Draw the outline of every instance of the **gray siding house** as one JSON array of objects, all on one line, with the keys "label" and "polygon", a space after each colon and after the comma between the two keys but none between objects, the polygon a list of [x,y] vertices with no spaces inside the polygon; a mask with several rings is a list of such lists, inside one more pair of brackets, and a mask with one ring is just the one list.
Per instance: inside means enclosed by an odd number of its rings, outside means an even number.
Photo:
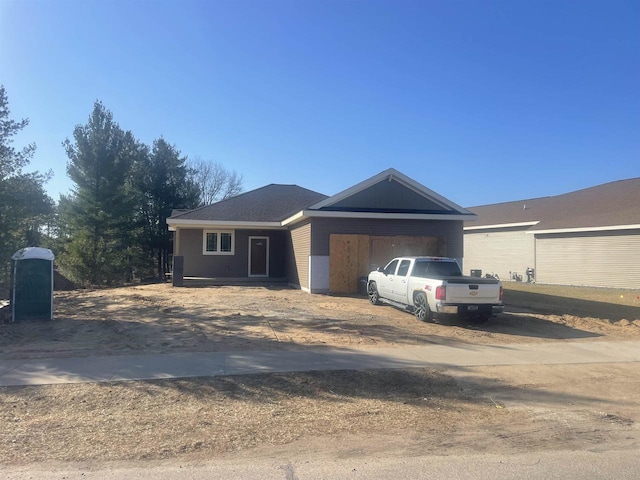
[{"label": "gray siding house", "polygon": [[498,274],[502,280],[527,279],[526,269],[533,268],[537,283],[636,289],[640,288],[640,177],[605,184],[557,196],[532,199],[468,208],[477,215],[477,220],[464,226],[465,271],[482,270],[483,274]]},{"label": "gray siding house", "polygon": [[359,286],[359,279],[378,266],[384,266],[393,256],[414,254],[451,256],[463,260],[463,223],[475,215],[395,170],[389,169],[331,197],[293,185],[272,184],[205,207],[172,215],[167,221],[170,230],[174,232],[174,257],[183,257],[185,278],[214,279],[219,282],[260,281],[282,281],[312,293],[356,293]]}]

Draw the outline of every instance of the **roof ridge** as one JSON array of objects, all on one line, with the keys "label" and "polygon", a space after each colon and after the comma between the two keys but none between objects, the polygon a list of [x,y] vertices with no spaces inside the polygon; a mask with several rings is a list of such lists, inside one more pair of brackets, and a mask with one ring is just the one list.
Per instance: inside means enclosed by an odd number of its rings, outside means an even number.
[{"label": "roof ridge", "polygon": [[524,202],[528,202],[540,200],[550,199],[556,196],[544,196],[542,197],[536,197],[509,201],[492,203],[493,204],[474,205],[476,206],[465,207],[468,209],[487,207],[491,207],[500,205],[515,204]]},{"label": "roof ridge", "polygon": [[471,208],[491,207],[501,205],[513,204],[538,200],[558,198],[573,194],[607,186],[610,186],[617,183],[636,181],[640,181],[640,177],[631,177],[633,178],[622,179],[591,186],[554,195],[550,195],[541,197],[536,197],[516,200],[471,206],[466,208],[473,209]]}]

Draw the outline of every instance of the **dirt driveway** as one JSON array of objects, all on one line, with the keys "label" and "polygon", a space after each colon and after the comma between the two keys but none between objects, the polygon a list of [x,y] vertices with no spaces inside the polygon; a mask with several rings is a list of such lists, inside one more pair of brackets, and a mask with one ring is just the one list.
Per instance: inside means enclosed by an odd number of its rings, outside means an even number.
[{"label": "dirt driveway", "polygon": [[[630,299],[629,304],[571,299],[571,306],[563,305],[562,298],[519,290],[508,290],[506,296],[507,312],[481,326],[459,321],[436,323],[420,323],[410,314],[388,306],[373,306],[364,297],[338,297],[308,294],[297,290],[278,287],[232,287],[173,288],[168,283],[110,289],[58,292],[55,297],[55,321],[0,325],[0,358],[19,358],[106,355],[137,353],[165,353],[318,348],[324,346],[347,347],[381,347],[415,345],[432,343],[443,344],[469,343],[502,344],[556,340],[565,341],[640,337],[640,299],[636,308]],[[605,305],[605,310],[599,311],[597,305]]]},{"label": "dirt driveway", "polygon": [[[217,456],[310,458],[315,457],[361,457],[380,453],[414,455],[494,452],[504,454],[543,449],[638,449],[640,441],[640,365],[636,364],[570,365],[466,368],[453,371],[426,369],[296,373],[91,384],[0,388],[0,464],[67,461],[91,463],[98,461],[177,458],[196,461]],[[0,362],[5,358],[108,355],[167,352],[294,349],[355,346],[371,348],[436,343],[454,346],[546,342],[626,341],[640,339],[640,298],[634,292],[590,292],[598,297],[537,287],[515,286],[506,292],[507,312],[484,325],[420,323],[411,315],[390,307],[370,305],[365,298],[317,296],[289,289],[250,287],[173,288],[164,284],[56,294],[55,322],[0,324]]]}]

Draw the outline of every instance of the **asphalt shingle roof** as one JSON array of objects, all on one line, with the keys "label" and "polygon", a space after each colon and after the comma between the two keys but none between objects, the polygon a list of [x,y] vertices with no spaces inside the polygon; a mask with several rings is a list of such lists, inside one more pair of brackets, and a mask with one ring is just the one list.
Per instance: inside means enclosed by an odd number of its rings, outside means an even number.
[{"label": "asphalt shingle roof", "polygon": [[318,202],[328,198],[326,195],[294,185],[271,184],[213,204],[182,213],[177,213],[170,218],[175,219],[186,220],[256,222],[279,222]]},{"label": "asphalt shingle roof", "polygon": [[476,221],[465,222],[465,226],[475,227],[540,221],[537,225],[529,227],[533,230],[544,230],[574,228],[583,228],[631,225],[640,225],[640,178],[634,178],[609,183],[556,196],[537,198],[467,208],[479,217]]}]

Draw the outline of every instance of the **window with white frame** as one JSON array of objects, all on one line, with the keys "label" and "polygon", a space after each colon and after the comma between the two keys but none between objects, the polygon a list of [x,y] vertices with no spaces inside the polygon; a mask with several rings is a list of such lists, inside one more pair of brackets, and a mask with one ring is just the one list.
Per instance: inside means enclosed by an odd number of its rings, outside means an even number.
[{"label": "window with white frame", "polygon": [[203,233],[203,255],[234,255],[234,242],[235,238],[234,231],[205,230]]}]

